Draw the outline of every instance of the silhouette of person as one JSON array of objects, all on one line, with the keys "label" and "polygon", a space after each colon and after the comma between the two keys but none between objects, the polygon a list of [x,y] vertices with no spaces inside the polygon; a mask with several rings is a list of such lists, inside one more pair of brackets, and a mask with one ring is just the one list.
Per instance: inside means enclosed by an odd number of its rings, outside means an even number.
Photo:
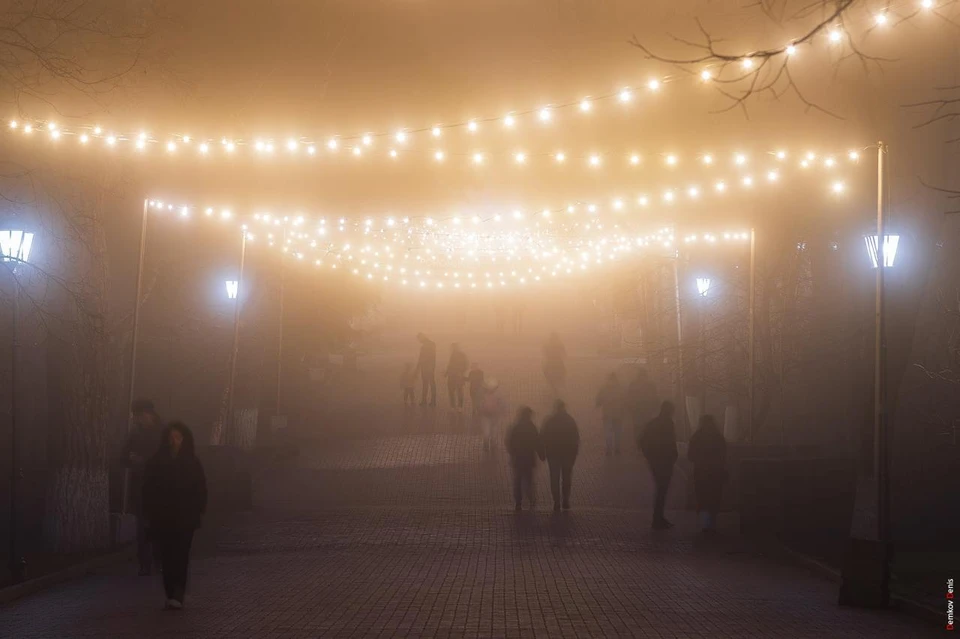
[{"label": "silhouette of person", "polygon": [[123,460],[126,467],[130,469],[128,499],[127,508],[136,517],[137,531],[137,551],[139,563],[139,574],[146,577],[151,574],[156,553],[148,536],[142,509],[142,497],[144,473],[147,462],[155,452],[163,431],[160,419],[151,400],[139,399],[132,402],[131,411],[134,427],[125,444],[123,452]]},{"label": "silhouette of person", "polygon": [[410,405],[412,406],[415,402],[415,372],[414,367],[411,363],[404,364],[404,369],[401,375],[401,386],[403,393],[404,406]]},{"label": "silhouette of person", "polygon": [[675,410],[673,403],[665,400],[661,405],[660,415],[646,425],[638,440],[638,446],[646,458],[654,480],[656,490],[652,526],[656,529],[670,528],[673,524],[665,518],[664,513],[666,498],[675,463],[678,456],[673,418]]},{"label": "silhouette of person", "polygon": [[499,382],[494,378],[489,378],[485,381],[483,398],[480,410],[480,416],[483,439],[483,447],[485,451],[491,450],[494,437],[499,430],[500,420],[506,412],[506,403],[499,391]]},{"label": "silhouette of person", "polygon": [[624,409],[624,393],[616,374],[611,372],[599,391],[595,403],[601,410],[602,418],[604,426],[606,455],[620,454],[620,441],[621,425]]},{"label": "silhouette of person", "polygon": [[468,367],[468,359],[465,353],[460,349],[459,344],[453,343],[451,346],[451,351],[446,372],[448,396],[451,408],[462,412],[464,400],[464,392],[463,387],[466,380],[466,375]]},{"label": "silhouette of person", "polygon": [[468,381],[473,417],[479,417],[484,394],[484,373],[480,368],[478,362],[472,362],[468,376]]},{"label": "silhouette of person", "polygon": [[511,459],[511,463],[513,470],[513,488],[516,512],[522,510],[522,497],[525,492],[531,511],[535,508],[535,497],[534,472],[538,458],[542,460],[544,456],[543,448],[539,433],[533,421],[533,410],[523,405],[518,411],[516,419],[509,429],[506,438],[506,447]]},{"label": "silhouette of person", "polygon": [[688,450],[688,460],[694,464],[694,484],[696,496],[698,516],[703,518],[702,530],[707,533],[716,532],[716,519],[721,506],[723,485],[727,478],[726,465],[726,451],[727,445],[724,437],[712,415],[702,415],[699,421],[699,427],[690,440]]},{"label": "silhouette of person", "polygon": [[420,405],[422,406],[427,404],[427,400],[428,388],[430,392],[430,406],[436,406],[436,379],[435,375],[436,363],[436,344],[423,333],[418,333],[417,338],[421,345],[416,371],[420,373],[422,384],[422,393]]},{"label": "silhouette of person", "polygon": [[207,489],[203,468],[195,455],[193,434],[183,423],[170,423],[164,432],[160,447],[147,464],[144,477],[143,494],[144,513],[149,523],[150,535],[160,550],[167,609],[182,609],[187,579],[190,549],[194,532],[200,525],[207,503]]},{"label": "silhouette of person", "polygon": [[558,511],[562,508],[566,510],[570,508],[571,479],[573,466],[579,451],[580,437],[577,424],[567,411],[565,403],[561,400],[556,400],[553,412],[544,422],[541,431],[544,454],[548,463],[552,494],[554,502],[554,511]]}]

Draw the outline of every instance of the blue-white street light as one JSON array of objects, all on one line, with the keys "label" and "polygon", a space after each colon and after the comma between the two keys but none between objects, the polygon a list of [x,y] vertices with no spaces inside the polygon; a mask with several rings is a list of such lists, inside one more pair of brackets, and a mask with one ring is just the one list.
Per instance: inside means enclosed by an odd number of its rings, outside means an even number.
[{"label": "blue-white street light", "polygon": [[0,230],[0,251],[3,261],[16,261],[27,262],[31,251],[34,234],[30,232],[26,232],[18,230]]},{"label": "blue-white street light", "polygon": [[[883,249],[883,260],[885,268],[893,267],[897,253],[900,237],[899,235],[894,235],[888,234],[884,236]],[[864,237],[865,243],[873,268],[878,268],[878,235],[868,235]]]},{"label": "blue-white street light", "polygon": [[705,297],[710,289],[711,283],[711,278],[696,278],[697,289],[701,297]]},{"label": "blue-white street light", "polygon": [[225,283],[226,292],[229,299],[233,300],[237,299],[239,291],[239,282],[236,280],[226,280]]}]

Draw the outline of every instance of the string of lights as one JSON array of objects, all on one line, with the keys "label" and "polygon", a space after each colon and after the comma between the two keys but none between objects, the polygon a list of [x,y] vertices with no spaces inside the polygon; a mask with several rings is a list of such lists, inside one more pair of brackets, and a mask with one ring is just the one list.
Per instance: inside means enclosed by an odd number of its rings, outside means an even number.
[{"label": "string of lights", "polygon": [[[53,142],[72,138],[80,145],[110,150],[125,148],[145,154],[154,148],[169,156],[191,153],[201,157],[251,155],[267,158],[277,156],[308,158],[340,155],[357,159],[380,156],[395,160],[405,157],[417,156],[439,165],[455,159],[462,159],[479,166],[497,157],[479,148],[468,153],[453,153],[443,147],[443,140],[453,131],[465,132],[476,144],[483,132],[492,130],[511,131],[532,125],[540,127],[557,127],[561,113],[572,112],[585,117],[606,103],[615,103],[625,109],[640,101],[641,97],[659,93],[669,84],[692,77],[701,83],[741,81],[756,69],[756,62],[750,55],[734,60],[714,60],[693,76],[686,74],[657,76],[598,94],[513,111],[503,114],[414,127],[402,127],[392,131],[373,131],[342,135],[294,135],[283,138],[261,137],[195,136],[184,132],[154,135],[146,131],[117,131],[101,124],[62,125],[52,120],[24,117],[8,120],[7,132],[38,139],[45,138]],[[948,6],[954,6],[957,0],[908,0],[900,3],[889,3],[883,10],[871,14],[867,28],[874,30],[889,29],[922,12],[938,14]],[[549,154],[531,154],[519,148],[508,155],[508,161],[521,166],[541,157],[559,164],[577,160],[595,169],[608,159],[597,153],[572,154],[559,149]],[[852,19],[843,15],[841,20],[821,37],[793,45],[790,40],[781,48],[783,56],[794,57],[800,54],[799,45],[814,46],[824,41],[830,46],[842,46]],[[639,153],[629,152],[621,160],[637,166],[643,159]],[[431,148],[411,148],[417,136],[432,140]],[[733,77],[723,77],[730,67],[734,68]]]},{"label": "string of lights", "polygon": [[[235,232],[238,225],[249,241],[320,269],[344,272],[371,281],[423,288],[493,288],[529,284],[582,273],[642,252],[674,253],[677,248],[676,232],[669,226],[652,233],[639,230],[657,218],[668,217],[671,205],[695,204],[707,197],[722,197],[735,187],[749,193],[781,183],[780,173],[772,169],[756,179],[748,174],[729,181],[719,180],[710,187],[659,188],[654,195],[641,195],[629,199],[613,197],[597,201],[577,201],[553,208],[504,210],[500,212],[409,216],[380,215],[357,218],[251,211],[238,216],[231,208],[177,204],[157,199],[148,200],[149,210],[188,219],[194,217],[214,220]],[[750,235],[740,229],[684,236],[683,242],[688,245],[702,239],[705,244],[745,241]],[[844,181],[834,179],[825,190],[836,195],[845,192]],[[651,215],[636,215],[646,209]]]}]

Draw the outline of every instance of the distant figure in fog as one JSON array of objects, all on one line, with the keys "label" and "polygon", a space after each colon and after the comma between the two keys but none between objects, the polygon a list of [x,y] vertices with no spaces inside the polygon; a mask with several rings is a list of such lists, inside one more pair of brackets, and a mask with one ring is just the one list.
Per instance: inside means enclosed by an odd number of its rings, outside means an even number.
[{"label": "distant figure in fog", "polygon": [[415,389],[414,391],[416,377],[414,368],[412,364],[408,363],[404,365],[404,369],[401,375],[401,387],[403,391],[403,400],[405,406],[409,405],[411,406],[415,404]]},{"label": "distant figure in fog", "polygon": [[420,373],[422,384],[422,394],[420,404],[422,406],[427,404],[427,394],[429,388],[430,394],[430,406],[436,406],[436,379],[435,375],[436,365],[436,344],[432,341],[423,333],[418,333],[417,338],[421,345],[416,371]]},{"label": "distant figure in fog", "polygon": [[599,391],[595,401],[596,406],[600,408],[604,427],[606,456],[620,455],[620,447],[621,427],[625,401],[623,389],[616,374],[611,372]]},{"label": "distant figure in fog", "polygon": [[543,373],[555,396],[561,396],[564,392],[566,373],[566,368],[565,364],[566,356],[565,346],[556,332],[552,332],[544,344],[542,350],[543,354],[542,367]]},{"label": "distant figure in fog", "polygon": [[160,550],[167,609],[180,610],[183,605],[188,572],[189,557],[194,531],[199,527],[207,505],[207,488],[203,468],[195,455],[193,434],[183,423],[170,423],[164,433],[160,447],[147,464],[143,489],[144,512],[149,524],[150,535]]},{"label": "distant figure in fog", "polygon": [[153,402],[147,399],[138,399],[131,404],[131,413],[133,428],[123,449],[123,460],[130,473],[127,497],[127,509],[136,517],[139,572],[140,576],[149,576],[152,572],[154,558],[156,554],[147,535],[142,508],[143,479],[147,462],[155,452],[163,431],[160,419],[154,407]]},{"label": "distant figure in fog", "polygon": [[460,349],[459,344],[453,343],[451,347],[450,357],[446,371],[448,396],[451,408],[453,408],[459,412],[462,411],[464,402],[464,392],[463,387],[466,380],[466,375],[468,367],[468,359],[465,353]]},{"label": "distant figure in fog", "polygon": [[626,412],[623,419],[632,421],[634,437],[639,436],[643,426],[656,416],[659,409],[659,401],[656,387],[649,377],[645,368],[638,367],[635,378],[631,381],[626,393]]},{"label": "distant figure in fog", "polygon": [[551,489],[554,502],[554,511],[570,509],[570,498],[572,469],[579,451],[580,437],[577,424],[567,411],[565,403],[561,400],[556,400],[553,413],[545,420],[541,429],[541,437],[544,453],[549,466]]},{"label": "distant figure in fog", "polygon": [[675,409],[672,402],[664,401],[661,406],[660,414],[646,425],[638,440],[638,446],[647,460],[654,480],[656,491],[653,518],[653,529],[664,529],[672,527],[672,523],[665,518],[664,513],[666,498],[675,463],[678,456],[673,418]]},{"label": "distant figure in fog", "polygon": [[535,496],[534,473],[538,458],[542,460],[544,456],[543,447],[539,433],[533,419],[533,410],[525,406],[519,409],[514,423],[510,426],[506,438],[506,447],[511,459],[511,463],[513,470],[513,488],[516,511],[522,511],[522,496],[526,494],[530,510],[534,509],[536,500]]},{"label": "distant figure in fog", "polygon": [[472,411],[474,417],[480,417],[480,410],[484,395],[484,374],[477,362],[472,362],[469,373],[467,378],[471,400]]},{"label": "distant figure in fog", "polygon": [[506,403],[499,391],[499,382],[494,378],[488,378],[485,383],[483,399],[480,410],[481,427],[483,436],[483,448],[487,451],[491,450],[495,434],[499,431],[500,422],[506,411]]},{"label": "distant figure in fog", "polygon": [[703,522],[702,528],[705,533],[716,533],[716,519],[721,506],[723,485],[727,479],[726,462],[726,442],[713,415],[703,415],[699,421],[699,427],[690,440],[688,450],[688,460],[694,464],[694,483],[697,502],[697,511]]}]

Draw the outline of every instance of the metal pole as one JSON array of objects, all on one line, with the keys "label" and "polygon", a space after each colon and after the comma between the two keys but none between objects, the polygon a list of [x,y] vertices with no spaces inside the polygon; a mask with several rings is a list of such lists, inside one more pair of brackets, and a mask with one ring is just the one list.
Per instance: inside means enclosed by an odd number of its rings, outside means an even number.
[{"label": "metal pole", "polygon": [[237,294],[235,300],[234,329],[230,374],[228,392],[228,397],[227,414],[225,420],[225,426],[233,424],[234,400],[235,394],[234,390],[238,357],[241,302],[243,276],[245,259],[246,233],[245,229],[242,233],[241,247],[240,266],[237,287]]},{"label": "metal pole", "polygon": [[674,264],[674,275],[677,333],[677,357],[678,365],[677,369],[679,394],[680,394],[678,411],[684,426],[683,433],[685,436],[687,429],[686,402],[684,379],[683,336],[682,325],[681,296],[679,280],[679,271],[680,253],[678,248]]},{"label": "metal pole", "polygon": [[19,344],[19,308],[20,286],[19,281],[11,268],[15,286],[12,315],[12,341],[10,389],[11,393],[10,408],[11,413],[10,424],[11,429],[10,442],[10,477],[11,481],[10,512],[9,567],[13,583],[19,583],[24,580],[26,563],[18,548],[18,517],[17,488],[20,471],[18,467],[17,416],[17,388]]},{"label": "metal pole", "polygon": [[276,410],[275,415],[279,416],[281,413],[281,386],[282,364],[283,334],[284,304],[284,260],[286,244],[286,228],[284,228],[283,237],[284,237],[283,248],[280,254],[280,275],[279,298],[279,317],[277,374],[276,389]]},{"label": "metal pole", "polygon": [[[139,250],[136,289],[133,317],[133,324],[130,363],[130,372],[128,392],[127,410],[129,411],[134,400],[139,324],[142,290],[143,271],[147,234],[148,212],[148,200],[144,199]],[[122,513],[126,513],[129,507],[130,475],[128,467],[124,473],[122,504]],[[132,420],[128,414],[127,430],[128,436],[132,425]]]},{"label": "metal pole", "polygon": [[882,561],[881,592],[885,604],[887,600],[889,584],[888,540],[889,526],[889,505],[888,442],[886,404],[886,357],[884,301],[885,243],[885,165],[886,146],[881,140],[878,144],[878,195],[877,218],[877,270],[876,279],[875,342],[874,409],[874,475],[877,481],[877,510],[878,540],[881,547]]},{"label": "metal pole", "polygon": [[748,437],[750,444],[754,442],[755,381],[755,302],[756,274],[756,238],[755,229],[751,227],[750,236],[749,294],[748,343],[748,429]]}]

